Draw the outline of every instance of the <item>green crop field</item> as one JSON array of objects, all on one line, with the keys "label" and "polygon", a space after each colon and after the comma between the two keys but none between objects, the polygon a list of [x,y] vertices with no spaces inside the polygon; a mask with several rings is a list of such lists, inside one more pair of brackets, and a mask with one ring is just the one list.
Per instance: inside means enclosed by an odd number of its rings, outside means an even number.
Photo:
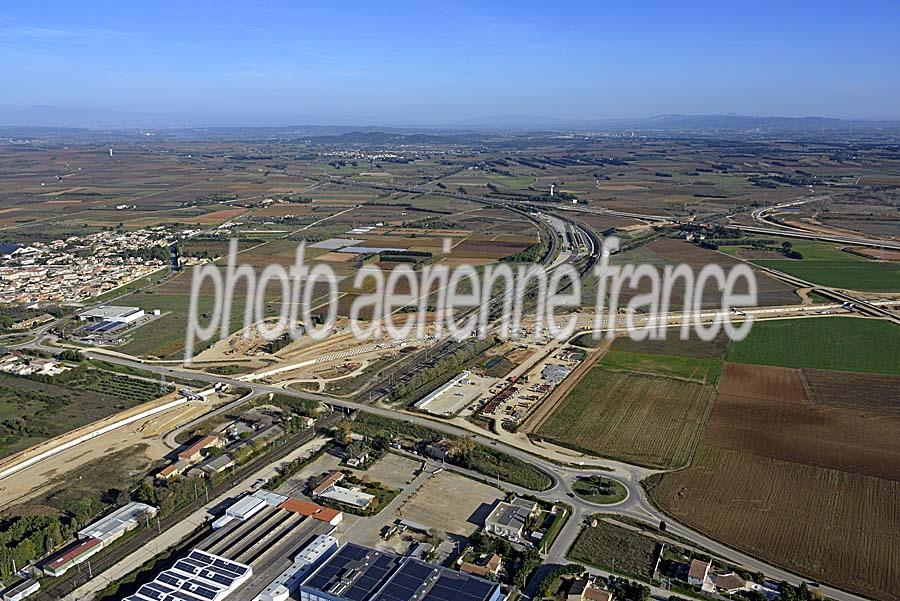
[{"label": "green crop field", "polygon": [[713,390],[713,386],[683,380],[612,371],[596,365],[575,387],[535,433],[558,444],[586,452],[652,467],[674,468],[686,465],[691,457],[708,412]]},{"label": "green crop field", "polygon": [[717,382],[723,363],[720,359],[702,359],[689,357],[610,350],[603,357],[598,366],[608,369],[618,371],[626,371],[654,375],[658,375],[713,384]]},{"label": "green crop field", "polygon": [[889,322],[848,317],[822,317],[805,319],[766,321],[755,323],[746,339],[733,343],[727,357],[731,362],[804,368],[810,368],[900,375],[900,327]]},{"label": "green crop field", "polygon": [[[824,286],[863,291],[893,291],[900,290],[900,264],[893,262],[882,262],[868,259],[843,251],[832,245],[814,242],[789,241],[795,251],[801,253],[803,259],[751,259],[754,264],[773,269]],[[742,247],[720,247],[729,254],[739,254]],[[784,240],[776,238],[774,246],[779,247]]]}]

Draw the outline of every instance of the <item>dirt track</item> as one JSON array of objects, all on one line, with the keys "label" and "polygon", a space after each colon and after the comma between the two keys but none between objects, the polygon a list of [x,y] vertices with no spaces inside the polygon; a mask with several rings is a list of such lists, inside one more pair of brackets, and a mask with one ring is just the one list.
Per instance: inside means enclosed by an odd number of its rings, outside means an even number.
[{"label": "dirt track", "polygon": [[[141,443],[146,444],[145,454],[148,464],[165,456],[170,450],[162,444],[162,435],[175,427],[209,411],[211,407],[207,404],[187,403],[137,421],[84,442],[28,467],[17,473],[0,481],[0,509],[25,501],[58,484],[61,476],[92,460]],[[1,466],[9,466],[96,429],[172,400],[175,396],[172,394],[128,410],[44,442],[5,459]]]}]

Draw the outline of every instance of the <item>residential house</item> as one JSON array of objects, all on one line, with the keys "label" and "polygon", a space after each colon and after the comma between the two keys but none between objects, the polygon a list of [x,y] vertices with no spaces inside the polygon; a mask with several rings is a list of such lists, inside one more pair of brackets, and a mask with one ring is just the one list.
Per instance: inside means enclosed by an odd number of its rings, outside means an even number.
[{"label": "residential house", "polygon": [[502,557],[495,553],[493,554],[484,554],[473,562],[463,562],[460,566],[460,571],[468,573],[485,578],[496,577],[499,573],[502,567]]},{"label": "residential house", "polygon": [[707,581],[711,564],[697,559],[693,559],[690,564],[688,572],[688,583],[693,586],[703,587]]},{"label": "residential house", "polygon": [[540,509],[536,503],[523,499],[515,498],[510,502],[499,501],[485,521],[485,532],[500,536],[514,542],[525,542],[524,531],[529,521]]},{"label": "residential house", "polygon": [[717,574],[715,578],[715,587],[720,591],[729,594],[733,594],[747,589],[747,581],[746,581],[734,572],[729,572],[727,573]]}]

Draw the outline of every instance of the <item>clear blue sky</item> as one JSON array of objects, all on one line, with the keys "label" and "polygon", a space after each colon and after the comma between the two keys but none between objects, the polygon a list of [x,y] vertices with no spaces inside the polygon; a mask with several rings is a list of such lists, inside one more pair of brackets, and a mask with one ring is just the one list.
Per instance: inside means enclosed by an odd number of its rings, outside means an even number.
[{"label": "clear blue sky", "polygon": [[81,110],[172,115],[203,122],[246,124],[455,124],[507,116],[533,116],[573,120],[648,116],[663,113],[727,113],[797,116],[814,115],[859,118],[900,118],[900,1],[660,2],[456,2],[442,1],[400,2],[261,2],[254,8],[243,2],[7,1],[0,3],[0,117],[38,104]]}]

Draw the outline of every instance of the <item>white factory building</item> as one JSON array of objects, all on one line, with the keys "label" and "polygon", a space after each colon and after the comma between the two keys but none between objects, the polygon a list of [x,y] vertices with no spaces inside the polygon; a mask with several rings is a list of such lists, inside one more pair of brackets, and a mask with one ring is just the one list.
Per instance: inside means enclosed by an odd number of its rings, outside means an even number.
[{"label": "white factory building", "polygon": [[120,324],[130,324],[145,316],[145,311],[137,307],[102,305],[83,312],[77,315],[81,321],[104,322]]},{"label": "white factory building", "polygon": [[131,502],[78,532],[78,539],[85,539],[91,538],[100,540],[104,546],[120,537],[129,531],[135,528],[143,521],[155,516],[158,508],[139,502]]},{"label": "white factory building", "polygon": [[432,402],[457,386],[465,384],[468,380],[471,374],[467,371],[463,371],[452,379],[435,390],[423,398],[414,405],[415,408],[423,410]]}]

